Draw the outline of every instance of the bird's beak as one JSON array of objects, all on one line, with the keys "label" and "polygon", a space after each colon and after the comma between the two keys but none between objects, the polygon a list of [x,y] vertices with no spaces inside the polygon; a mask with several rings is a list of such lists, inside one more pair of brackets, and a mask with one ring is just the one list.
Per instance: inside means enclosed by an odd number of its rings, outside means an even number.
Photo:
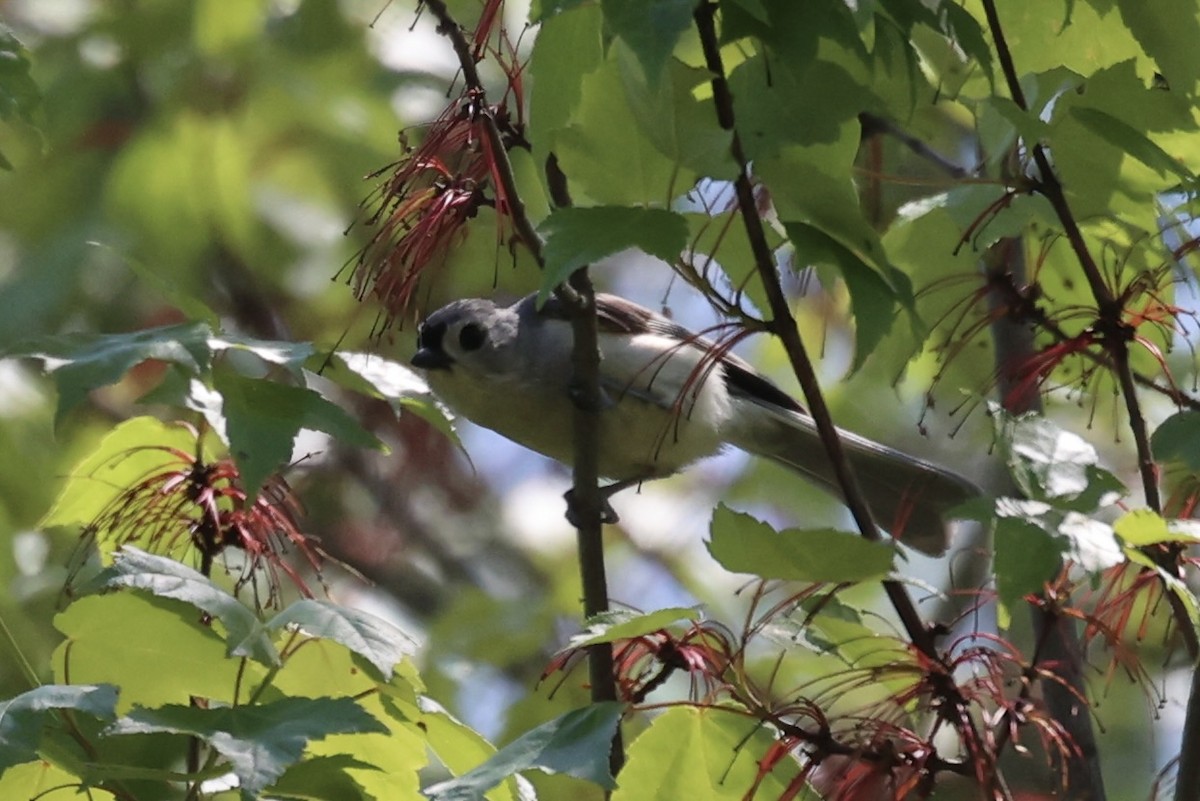
[{"label": "bird's beak", "polygon": [[448,370],[455,361],[442,350],[427,347],[423,347],[418,349],[410,361],[413,366],[424,370]]}]

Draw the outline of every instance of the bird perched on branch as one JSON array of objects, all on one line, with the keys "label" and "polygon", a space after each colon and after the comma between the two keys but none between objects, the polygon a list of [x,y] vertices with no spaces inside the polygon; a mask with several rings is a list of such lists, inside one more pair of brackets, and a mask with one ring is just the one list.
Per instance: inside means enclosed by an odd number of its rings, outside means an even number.
[{"label": "bird perched on branch", "polygon": [[[783,464],[821,488],[840,497],[841,492],[812,417],[793,398],[725,348],[637,304],[615,296],[596,295],[603,407],[599,415],[599,473],[615,482],[604,488],[606,498],[618,490],[673,473],[730,445]],[[539,308],[533,294],[505,308],[485,299],[459,299],[432,313],[420,327],[413,365],[424,371],[429,386],[453,411],[524,446],[569,465],[573,461],[572,328],[565,307],[552,297]],[[945,512],[980,492],[973,484],[953,472],[839,428],[843,446],[877,522],[920,551],[938,556],[949,544]]]}]

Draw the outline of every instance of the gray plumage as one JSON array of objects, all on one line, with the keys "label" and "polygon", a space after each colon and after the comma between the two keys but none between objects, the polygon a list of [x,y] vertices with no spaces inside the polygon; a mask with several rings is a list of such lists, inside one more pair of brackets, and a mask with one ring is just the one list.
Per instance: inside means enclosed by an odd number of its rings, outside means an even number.
[{"label": "gray plumage", "polygon": [[[621,487],[675,473],[692,462],[715,453],[728,444],[788,466],[819,487],[840,497],[840,490],[813,421],[801,405],[741,359],[658,314],[616,296],[597,295],[602,386],[608,401],[600,416],[599,471]],[[457,414],[568,465],[573,459],[573,404],[570,397],[572,334],[564,309],[552,298],[539,310],[533,294],[505,308],[483,299],[457,300],[431,314],[420,328],[413,364],[424,371],[431,389]],[[945,511],[980,493],[969,481],[947,470],[839,428],[844,447],[879,525],[901,531],[901,541],[933,556],[945,552],[948,540]]]}]

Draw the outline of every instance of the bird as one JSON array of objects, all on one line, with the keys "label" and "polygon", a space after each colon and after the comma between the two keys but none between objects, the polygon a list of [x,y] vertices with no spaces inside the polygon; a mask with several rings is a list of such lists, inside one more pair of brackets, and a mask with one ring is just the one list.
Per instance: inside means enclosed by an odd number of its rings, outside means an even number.
[{"label": "bird", "polygon": [[[841,490],[812,416],[791,396],[737,355],[662,315],[617,295],[595,294],[603,401],[599,416],[599,474],[613,482],[603,489],[605,499],[622,489],[677,473],[696,461],[732,446],[784,465],[818,487],[840,498]],[[505,307],[485,298],[457,299],[429,314],[419,327],[412,365],[423,373],[428,387],[452,412],[543,455],[570,465],[574,456],[573,335],[567,307],[553,295],[541,303],[534,293]],[[934,557],[946,552],[950,535],[948,511],[981,493],[973,483],[954,472],[839,427],[838,434],[875,519],[905,544]],[[617,519],[609,506],[605,522]]]}]

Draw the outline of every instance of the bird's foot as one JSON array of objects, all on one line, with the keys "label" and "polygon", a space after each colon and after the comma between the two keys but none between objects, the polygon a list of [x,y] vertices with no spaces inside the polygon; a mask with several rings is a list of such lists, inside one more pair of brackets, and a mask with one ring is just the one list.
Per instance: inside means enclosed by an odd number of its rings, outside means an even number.
[{"label": "bird's foot", "polygon": [[[584,520],[573,489],[567,491],[563,497],[567,504],[566,519],[574,528],[580,528]],[[620,519],[608,500],[609,494],[604,490],[608,488],[601,488],[601,501],[602,505],[599,511],[599,519],[602,524],[616,524]]]}]

